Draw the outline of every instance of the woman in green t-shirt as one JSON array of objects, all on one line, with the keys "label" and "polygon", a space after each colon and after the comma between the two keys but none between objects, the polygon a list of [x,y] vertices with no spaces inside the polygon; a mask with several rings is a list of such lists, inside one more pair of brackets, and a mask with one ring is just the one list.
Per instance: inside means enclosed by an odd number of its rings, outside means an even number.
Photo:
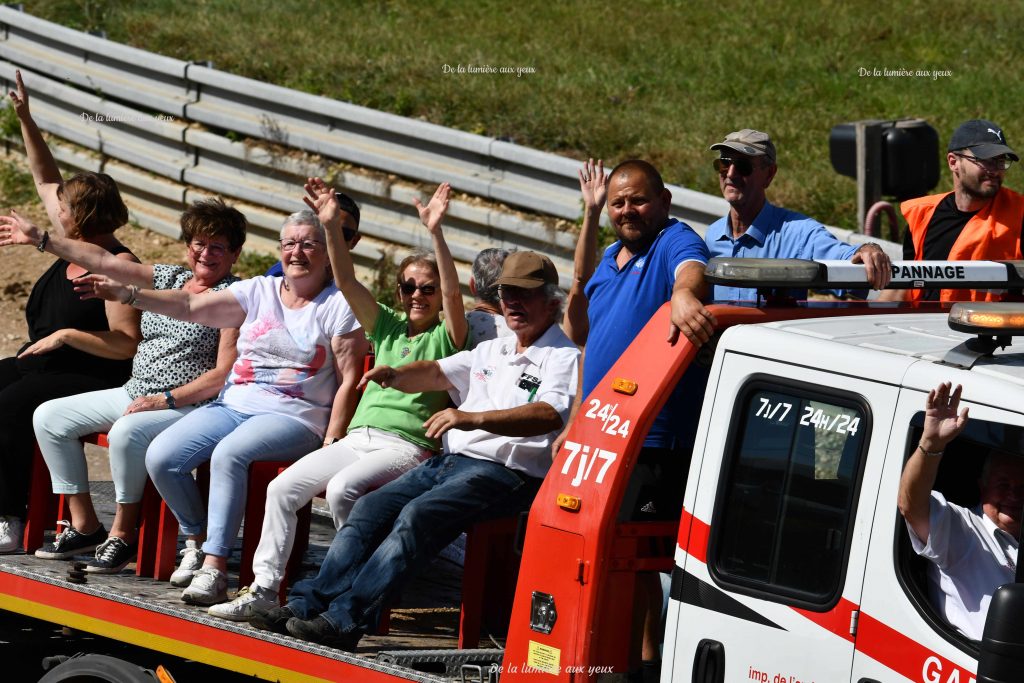
[{"label": "woman in green t-shirt", "polygon": [[[212,606],[209,611],[212,616],[238,621],[248,620],[254,612],[277,606],[277,594],[294,541],[297,511],[324,488],[336,527],[340,529],[356,500],[367,491],[383,486],[439,449],[438,441],[426,437],[423,422],[448,404],[447,392],[408,394],[368,383],[357,406],[343,406],[349,427],[343,439],[328,432],[323,447],[296,462],[270,484],[260,543],[252,561],[255,578],[251,586],[242,588],[231,602]],[[418,360],[434,360],[451,355],[465,347],[468,329],[456,269],[440,226],[447,209],[450,190],[449,183],[440,184],[427,206],[413,200],[431,237],[435,255],[415,252],[400,263],[397,286],[401,308],[399,312],[377,302],[371,293],[357,278],[343,231],[352,234],[358,227],[358,207],[341,207],[334,192],[319,177],[308,181],[306,203],[318,213],[327,233],[328,250],[335,281],[374,346],[377,363],[396,367]]]}]

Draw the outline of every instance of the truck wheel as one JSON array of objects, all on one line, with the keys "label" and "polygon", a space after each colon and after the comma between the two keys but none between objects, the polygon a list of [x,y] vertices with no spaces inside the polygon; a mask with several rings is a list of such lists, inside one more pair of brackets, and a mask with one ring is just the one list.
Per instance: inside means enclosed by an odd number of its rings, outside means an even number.
[{"label": "truck wheel", "polygon": [[152,672],[129,662],[105,655],[91,654],[78,654],[57,666],[45,674],[37,683],[153,683],[156,679]]}]

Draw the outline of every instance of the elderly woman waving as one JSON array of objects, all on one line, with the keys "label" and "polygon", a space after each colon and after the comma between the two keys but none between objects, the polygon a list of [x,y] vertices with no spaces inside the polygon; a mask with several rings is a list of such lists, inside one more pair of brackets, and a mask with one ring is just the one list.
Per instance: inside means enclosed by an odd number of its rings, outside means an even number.
[{"label": "elderly woman waving", "polygon": [[[82,293],[124,301],[144,310],[215,327],[239,327],[238,356],[217,401],[190,413],[154,439],[145,458],[150,477],[188,536],[182,562],[170,579],[176,585],[187,585],[181,599],[192,604],[212,604],[226,599],[226,563],[239,529],[244,508],[249,463],[258,460],[294,460],[344,432],[357,402],[356,389],[368,343],[351,309],[331,280],[324,230],[316,214],[306,210],[290,215],[282,226],[280,244],[284,277],[258,277],[232,284],[227,290],[203,295],[142,289],[113,282],[99,276],[88,276],[79,282]],[[211,465],[208,515],[191,471],[208,459]]]},{"label": "elderly woman waving", "polygon": [[[445,391],[405,394],[372,384],[367,387],[345,437],[307,455],[275,479],[268,489],[264,521],[259,545],[253,558],[254,583],[241,589],[231,602],[212,606],[208,612],[216,617],[242,622],[277,603],[277,595],[294,542],[297,524],[296,512],[324,488],[336,528],[341,528],[357,499],[371,489],[381,486],[418,464],[437,449],[437,441],[427,436],[423,423],[449,402]],[[354,220],[351,210],[339,202],[335,192],[319,179],[309,179],[306,202],[318,211],[325,226],[335,280],[374,345],[378,364],[402,365],[418,360],[435,360],[452,354],[465,346],[468,331],[456,270],[440,226],[449,204],[450,185],[441,183],[426,206],[414,199],[421,220],[429,235],[436,256],[417,252],[406,257],[399,266],[397,286],[400,307],[396,310],[375,301],[373,294],[356,279],[353,263],[343,236]]]}]

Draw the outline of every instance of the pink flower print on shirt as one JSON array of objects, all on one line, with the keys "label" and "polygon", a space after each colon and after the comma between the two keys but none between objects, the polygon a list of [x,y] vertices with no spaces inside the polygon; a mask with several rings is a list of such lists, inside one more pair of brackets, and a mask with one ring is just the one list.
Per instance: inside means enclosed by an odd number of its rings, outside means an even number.
[{"label": "pink flower print on shirt", "polygon": [[328,360],[329,354],[326,346],[317,343],[311,350],[304,349],[281,322],[272,318],[261,318],[243,330],[239,343],[239,358],[234,365],[231,381],[234,385],[255,383],[263,385],[268,389],[295,398],[304,398],[302,383],[319,372]]},{"label": "pink flower print on shirt", "polygon": [[248,329],[248,336],[250,340],[254,340],[283,327],[280,321],[273,319],[260,318]]},{"label": "pink flower print on shirt", "polygon": [[232,382],[239,385],[251,383],[255,381],[255,375],[252,361],[249,359],[240,359],[235,364],[233,368],[233,377]]}]

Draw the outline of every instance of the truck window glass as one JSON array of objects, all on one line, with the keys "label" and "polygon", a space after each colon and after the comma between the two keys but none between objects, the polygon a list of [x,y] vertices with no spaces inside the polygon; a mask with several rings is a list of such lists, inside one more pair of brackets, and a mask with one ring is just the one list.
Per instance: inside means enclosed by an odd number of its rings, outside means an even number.
[{"label": "truck window glass", "polygon": [[753,384],[742,399],[735,419],[739,432],[727,456],[730,460],[719,519],[711,526],[718,529],[713,565],[720,580],[825,606],[838,596],[862,456],[869,426],[865,410],[855,401],[822,396],[806,390],[769,387]]}]

